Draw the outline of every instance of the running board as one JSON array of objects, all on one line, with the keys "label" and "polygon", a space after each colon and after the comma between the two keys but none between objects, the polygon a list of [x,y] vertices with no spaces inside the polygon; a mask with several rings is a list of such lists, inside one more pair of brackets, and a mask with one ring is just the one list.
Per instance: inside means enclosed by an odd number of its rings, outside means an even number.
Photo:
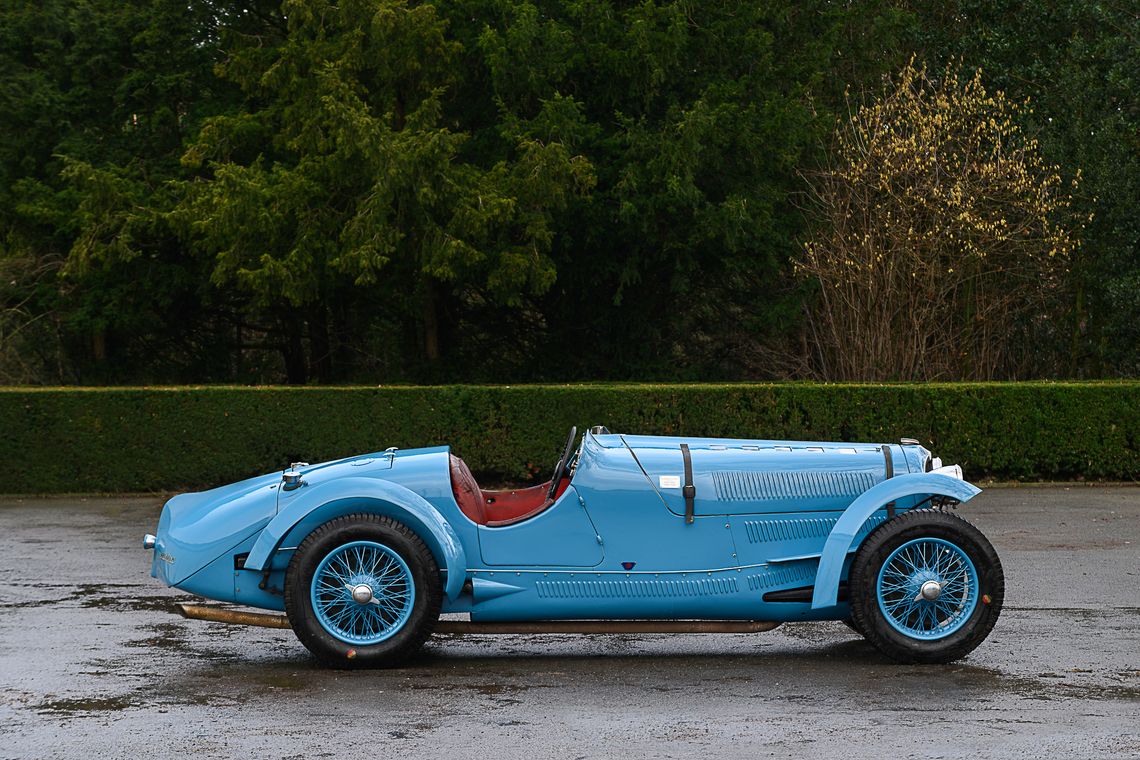
[{"label": "running board", "polygon": [[[780,622],[768,621],[700,620],[575,620],[556,621],[482,622],[455,620],[439,620],[433,630],[438,634],[472,635],[523,634],[631,634],[672,633],[685,634],[702,633],[739,634],[767,632],[779,626]],[[186,618],[216,622],[284,629],[291,628],[286,615],[233,610],[211,606],[191,604],[177,604],[178,610]]]}]

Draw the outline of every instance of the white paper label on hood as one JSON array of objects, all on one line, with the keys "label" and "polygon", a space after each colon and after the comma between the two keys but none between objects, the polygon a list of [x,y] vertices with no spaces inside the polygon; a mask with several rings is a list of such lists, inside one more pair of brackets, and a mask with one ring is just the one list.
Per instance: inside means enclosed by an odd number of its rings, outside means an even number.
[{"label": "white paper label on hood", "polygon": [[660,488],[681,488],[681,478],[677,475],[662,475],[659,479],[659,484]]}]

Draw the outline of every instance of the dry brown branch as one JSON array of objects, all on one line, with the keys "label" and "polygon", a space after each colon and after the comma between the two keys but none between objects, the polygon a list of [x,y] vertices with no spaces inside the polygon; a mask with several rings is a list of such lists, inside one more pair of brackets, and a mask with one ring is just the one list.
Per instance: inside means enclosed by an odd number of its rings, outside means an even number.
[{"label": "dry brown branch", "polygon": [[799,275],[818,281],[818,295],[809,308],[808,333],[816,343],[812,351],[814,374],[828,380],[942,379],[992,379],[1001,369],[1022,321],[1039,312],[1048,292],[1059,287],[1077,238],[1061,224],[1070,205],[1069,188],[1064,187],[1056,167],[1043,163],[1036,141],[1022,132],[1016,121],[1028,104],[1013,103],[1001,93],[986,93],[979,70],[966,79],[953,64],[936,80],[911,62],[871,104],[853,109],[849,119],[837,127],[833,159],[821,170],[807,175],[807,204],[813,230],[795,263]]}]

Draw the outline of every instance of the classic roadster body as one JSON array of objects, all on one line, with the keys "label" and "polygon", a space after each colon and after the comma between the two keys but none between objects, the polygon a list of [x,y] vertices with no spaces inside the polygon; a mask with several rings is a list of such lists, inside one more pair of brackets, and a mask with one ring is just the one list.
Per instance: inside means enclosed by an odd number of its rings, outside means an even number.
[{"label": "classic roadster body", "polygon": [[465,464],[445,447],[386,451],[268,474],[205,492],[174,496],[162,510],[157,532],[143,541],[154,553],[152,574],[165,583],[210,599],[284,612],[301,641],[323,661],[340,666],[390,665],[416,650],[430,635],[441,613],[469,613],[472,623],[538,621],[753,621],[844,620],[897,660],[940,662],[962,657],[986,638],[1000,611],[1004,589],[1000,562],[985,536],[946,508],[970,499],[980,491],[912,440],[899,444],[821,443],[619,435],[597,426],[579,439],[573,429],[551,482],[510,492],[481,490]]}]

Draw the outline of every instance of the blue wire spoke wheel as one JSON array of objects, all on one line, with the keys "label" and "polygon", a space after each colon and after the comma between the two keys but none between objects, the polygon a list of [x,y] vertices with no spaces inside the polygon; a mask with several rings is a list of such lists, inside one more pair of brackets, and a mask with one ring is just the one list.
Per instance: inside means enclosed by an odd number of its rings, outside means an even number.
[{"label": "blue wire spoke wheel", "polygon": [[868,535],[852,559],[849,574],[849,605],[854,624],[863,636],[882,653],[901,663],[949,663],[966,656],[987,639],[998,619],[1004,599],[1004,574],[997,552],[981,531],[959,516],[937,509],[918,509],[905,512],[885,521]]},{"label": "blue wire spoke wheel", "polygon": [[344,544],[329,552],[320,562],[313,575],[310,588],[310,600],[317,622],[333,637],[350,644],[368,646],[385,641],[403,628],[411,616],[415,602],[416,591],[411,569],[402,557],[390,547],[374,541],[360,540]]},{"label": "blue wire spoke wheel", "polygon": [[925,537],[905,542],[888,555],[879,570],[876,583],[876,596],[882,617],[893,629],[906,636],[922,640],[938,640],[952,635],[969,622],[979,601],[980,591],[978,573],[969,555],[955,543],[941,538]]}]

